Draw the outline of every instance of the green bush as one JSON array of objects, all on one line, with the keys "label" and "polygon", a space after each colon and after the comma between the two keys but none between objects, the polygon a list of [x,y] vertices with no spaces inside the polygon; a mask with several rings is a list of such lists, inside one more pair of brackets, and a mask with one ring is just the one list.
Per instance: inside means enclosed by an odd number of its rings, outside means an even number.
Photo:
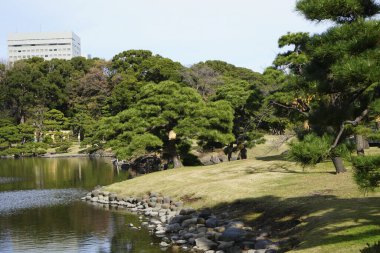
[{"label": "green bush", "polygon": [[380,186],[380,156],[360,156],[352,158],[352,162],[354,170],[354,179],[361,189],[366,190],[374,190],[375,188]]},{"label": "green bush", "polygon": [[59,145],[56,149],[56,151],[55,149],[56,153],[67,153],[69,148],[71,147],[71,143],[67,142],[61,142],[63,143],[59,143]]},{"label": "green bush", "polygon": [[319,137],[314,134],[309,134],[304,137],[305,138],[301,141],[296,142],[294,141],[289,144],[290,148],[287,157],[289,160],[294,161],[302,165],[303,167],[308,166],[313,166],[325,159],[328,155],[328,153],[331,143],[331,139],[327,136]]}]

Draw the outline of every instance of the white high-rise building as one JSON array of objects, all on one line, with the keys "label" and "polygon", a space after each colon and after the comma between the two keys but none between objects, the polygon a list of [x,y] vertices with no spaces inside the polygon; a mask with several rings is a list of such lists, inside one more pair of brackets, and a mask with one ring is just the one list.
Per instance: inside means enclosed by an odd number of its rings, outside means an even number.
[{"label": "white high-rise building", "polygon": [[54,58],[63,59],[70,59],[77,56],[81,56],[81,47],[80,38],[72,32],[51,33],[43,32],[36,33],[13,33],[8,35],[8,58],[9,62],[14,62],[18,60],[26,59],[34,57],[41,57],[46,60],[50,60]]}]

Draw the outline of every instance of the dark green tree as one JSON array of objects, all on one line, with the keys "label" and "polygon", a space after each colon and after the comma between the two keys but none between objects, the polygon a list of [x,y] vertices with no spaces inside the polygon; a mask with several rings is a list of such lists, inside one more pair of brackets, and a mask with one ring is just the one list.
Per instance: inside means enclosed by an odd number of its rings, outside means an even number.
[{"label": "dark green tree", "polygon": [[108,145],[112,147],[120,157],[127,158],[144,154],[148,152],[159,151],[174,167],[178,167],[182,166],[178,151],[177,145],[188,139],[195,139],[202,140],[206,142],[221,142],[225,144],[233,141],[232,128],[232,110],[230,106],[222,103],[213,104],[208,108],[202,98],[194,89],[169,81],[165,81],[158,84],[152,83],[143,86],[138,96],[137,103],[128,109],[121,112],[115,116],[104,120],[98,126],[96,139],[101,140],[109,141]]},{"label": "dark green tree", "polygon": [[305,94],[315,94],[315,98],[308,105],[306,116],[309,121],[312,131],[320,135],[329,134],[334,137],[330,148],[328,152],[334,163],[337,173],[345,171],[337,147],[345,142],[345,137],[350,134],[350,129],[357,126],[367,117],[371,103],[379,96],[379,84],[377,76],[380,71],[379,56],[380,50],[378,43],[380,36],[380,22],[370,18],[379,12],[380,6],[375,1],[367,0],[341,0],[337,1],[329,0],[299,0],[296,8],[310,20],[320,21],[327,20],[337,23],[325,32],[311,36],[304,47],[301,55],[305,54],[306,62],[302,64],[298,73],[300,77],[296,83],[299,90],[306,91]]}]

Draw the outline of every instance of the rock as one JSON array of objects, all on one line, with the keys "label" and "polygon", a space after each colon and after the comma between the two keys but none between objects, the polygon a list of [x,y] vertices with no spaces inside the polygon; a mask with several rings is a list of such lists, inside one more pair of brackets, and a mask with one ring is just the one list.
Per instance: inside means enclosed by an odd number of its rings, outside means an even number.
[{"label": "rock", "polygon": [[246,250],[253,249],[255,249],[255,242],[251,241],[243,241],[241,244],[242,248]]},{"label": "rock", "polygon": [[200,212],[198,217],[201,218],[205,219],[206,221],[212,214],[211,209],[207,208],[207,209],[200,210],[202,211]]},{"label": "rock", "polygon": [[177,231],[181,230],[181,225],[178,223],[173,223],[175,224],[171,224],[166,227],[166,232],[172,233],[175,232],[179,232]]},{"label": "rock", "polygon": [[272,249],[268,249],[264,252],[267,253],[277,253],[278,251],[279,250]]},{"label": "rock", "polygon": [[197,224],[197,220],[199,219],[195,218],[192,218],[190,219],[184,220],[181,225],[183,226],[181,227],[187,227],[193,224]]},{"label": "rock", "polygon": [[180,245],[185,244],[188,242],[185,240],[178,240],[176,241],[175,242],[175,243]]},{"label": "rock", "polygon": [[217,244],[214,242],[206,238],[202,237],[200,238],[195,239],[195,243],[198,249],[205,251],[216,248]]},{"label": "rock", "polygon": [[226,242],[224,241],[220,241],[218,242],[219,244],[217,248],[219,250],[225,250],[233,246],[234,245],[234,241]]},{"label": "rock", "polygon": [[163,202],[163,197],[157,197],[156,200],[157,203],[162,204]]},{"label": "rock", "polygon": [[197,221],[198,224],[203,224],[203,226],[206,222],[206,220],[202,218],[198,218]]},{"label": "rock", "polygon": [[240,253],[243,251],[239,248],[241,247],[236,246],[234,246],[230,248],[227,250],[227,253]]},{"label": "rock", "polygon": [[164,209],[169,209],[170,208],[170,204],[165,203],[161,205],[161,208]]},{"label": "rock", "polygon": [[115,201],[116,199],[116,194],[111,193],[111,195],[110,193],[108,197],[109,201]]},{"label": "rock", "polygon": [[168,247],[171,245],[166,242],[162,241],[160,244],[160,247]]},{"label": "rock", "polygon": [[183,206],[183,202],[179,201],[180,202],[175,202],[174,205],[178,207],[182,207]]},{"label": "rock", "polygon": [[157,200],[157,197],[151,197],[150,200],[150,202],[155,202],[156,204]]},{"label": "rock", "polygon": [[212,228],[213,228],[217,227],[218,223],[218,219],[213,217],[212,217],[208,219],[207,219],[205,223],[206,226]]},{"label": "rock", "polygon": [[91,192],[91,197],[98,197],[100,192],[99,190],[95,190]]},{"label": "rock", "polygon": [[194,237],[194,234],[190,233],[187,233],[183,235],[183,237],[186,241],[187,240]]},{"label": "rock", "polygon": [[222,233],[227,229],[223,226],[219,227],[215,227],[214,230],[220,233]]},{"label": "rock", "polygon": [[221,162],[218,156],[216,156],[212,155],[210,159],[210,162],[213,164],[219,164]]},{"label": "rock", "polygon": [[163,203],[165,204],[169,204],[170,207],[170,201],[171,203],[170,197],[163,197]]},{"label": "rock", "polygon": [[192,208],[186,208],[184,209],[183,209],[180,211],[180,215],[189,215],[194,213],[196,211]]},{"label": "rock", "polygon": [[198,227],[197,229],[198,233],[202,233],[206,234],[207,230],[207,228],[203,227]]},{"label": "rock", "polygon": [[151,219],[153,220],[150,220],[150,224],[151,223],[155,225],[161,225],[161,222],[155,219]]},{"label": "rock", "polygon": [[192,218],[191,216],[187,215],[178,215],[174,217],[170,220],[170,224],[177,223],[182,223],[184,220]]},{"label": "rock", "polygon": [[158,236],[165,235],[166,232],[163,230],[159,230],[155,232],[155,235]]},{"label": "rock", "polygon": [[262,249],[266,249],[268,245],[269,246],[272,242],[272,241],[265,239],[260,239],[256,241],[255,245],[255,249],[257,250]]},{"label": "rock", "polygon": [[215,251],[213,250],[209,250],[205,251],[205,253],[215,253]]},{"label": "rock", "polygon": [[148,202],[148,206],[151,207],[156,207],[157,203],[155,202]]},{"label": "rock", "polygon": [[231,227],[229,228],[227,228],[222,234],[220,239],[224,241],[241,241],[246,235],[246,231],[243,230],[243,229]]},{"label": "rock", "polygon": [[242,228],[244,227],[244,223],[240,221],[233,221],[235,222],[231,222],[226,226],[229,227],[238,228]]},{"label": "rock", "polygon": [[170,243],[171,242],[169,238],[165,236],[161,238],[161,240],[167,243]]}]

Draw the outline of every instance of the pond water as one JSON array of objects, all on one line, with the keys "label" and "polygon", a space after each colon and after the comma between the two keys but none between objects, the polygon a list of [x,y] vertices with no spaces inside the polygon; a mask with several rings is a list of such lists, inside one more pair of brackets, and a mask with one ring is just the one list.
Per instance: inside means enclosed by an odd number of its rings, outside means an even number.
[{"label": "pond water", "polygon": [[120,210],[108,211],[103,208],[90,205],[79,200],[86,192],[98,185],[106,185],[126,179],[128,174],[114,170],[110,160],[104,159],[74,158],[27,158],[23,159],[0,159],[0,252],[150,252],[162,252],[156,244],[152,245],[155,241],[145,229],[137,230],[130,228],[128,224],[140,225],[137,216]]}]

